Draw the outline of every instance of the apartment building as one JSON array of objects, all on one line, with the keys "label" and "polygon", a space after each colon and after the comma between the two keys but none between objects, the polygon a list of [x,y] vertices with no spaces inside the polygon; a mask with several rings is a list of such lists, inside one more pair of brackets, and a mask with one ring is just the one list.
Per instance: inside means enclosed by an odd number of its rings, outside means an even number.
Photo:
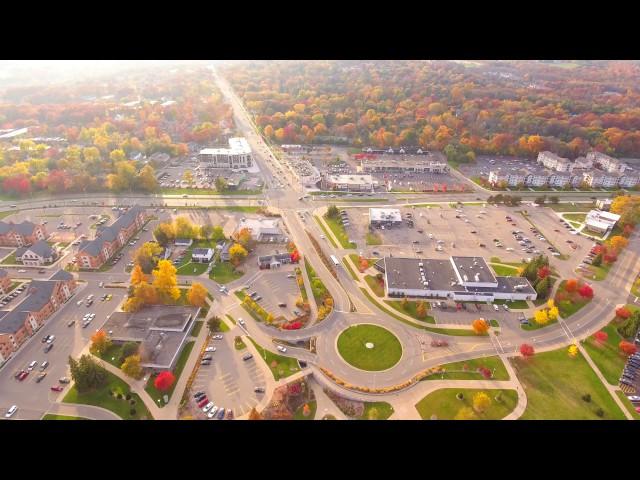
[{"label": "apartment building", "polygon": [[627,164],[617,159],[603,153],[595,151],[592,151],[587,154],[586,158],[591,160],[593,163],[593,165],[609,173],[616,174],[622,174],[629,168]]},{"label": "apartment building", "polygon": [[55,249],[50,246],[45,240],[40,240],[30,246],[17,248],[15,252],[15,256],[16,260],[27,266],[40,266],[51,263],[56,259],[58,255]]},{"label": "apartment building", "polygon": [[20,247],[32,245],[40,240],[46,240],[47,234],[45,226],[28,221],[17,223],[0,221],[0,246]]},{"label": "apartment building", "polygon": [[546,168],[560,172],[567,172],[571,173],[573,171],[574,165],[569,159],[561,157],[551,152],[547,151],[539,152],[537,159],[537,163],[542,164]]}]

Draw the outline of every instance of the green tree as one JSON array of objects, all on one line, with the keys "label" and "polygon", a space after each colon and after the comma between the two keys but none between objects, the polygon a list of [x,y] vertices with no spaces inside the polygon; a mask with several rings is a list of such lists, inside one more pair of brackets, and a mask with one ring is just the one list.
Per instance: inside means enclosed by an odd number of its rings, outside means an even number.
[{"label": "green tree", "polygon": [[336,205],[332,205],[328,207],[327,214],[326,214],[328,218],[337,218],[339,215],[339,210]]},{"label": "green tree", "polygon": [[208,328],[211,333],[219,332],[220,330],[222,320],[217,316],[213,316],[207,320],[207,324]]},{"label": "green tree", "polygon": [[128,341],[130,342],[125,342],[122,346],[121,350],[123,359],[129,357],[129,356],[137,354],[139,349],[139,345],[135,342],[134,342]]},{"label": "green tree", "polygon": [[535,287],[538,297],[542,299],[547,298],[550,292],[551,286],[551,278],[552,277],[548,276],[543,279],[538,281]]},{"label": "green tree", "polygon": [[592,262],[592,265],[597,267],[601,265],[603,260],[603,257],[602,253],[598,253],[594,258]]},{"label": "green tree", "polygon": [[224,192],[228,189],[228,185],[226,180],[223,177],[219,176],[214,180],[215,187],[218,192]]},{"label": "green tree", "polygon": [[80,357],[78,361],[69,356],[69,363],[71,376],[75,384],[76,389],[81,393],[89,391],[103,386],[106,382],[107,374],[104,368],[100,367],[94,359],[89,355],[84,354]]}]

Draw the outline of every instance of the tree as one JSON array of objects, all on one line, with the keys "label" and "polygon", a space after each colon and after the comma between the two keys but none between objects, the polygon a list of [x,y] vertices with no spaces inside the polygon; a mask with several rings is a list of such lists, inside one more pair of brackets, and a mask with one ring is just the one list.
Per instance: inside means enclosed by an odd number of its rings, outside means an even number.
[{"label": "tree", "polygon": [[230,247],[229,252],[231,262],[234,266],[238,266],[248,255],[247,251],[239,242]]},{"label": "tree", "polygon": [[[161,254],[163,249],[158,243],[152,242],[145,242],[131,255],[135,264],[139,265],[144,273],[147,274],[151,273],[155,266],[159,255]],[[133,272],[132,274],[132,280],[133,278]]]},{"label": "tree", "polygon": [[596,266],[601,266],[603,259],[603,255],[602,253],[598,253],[594,258],[592,262],[592,265],[598,267]]},{"label": "tree", "polygon": [[599,331],[593,334],[594,339],[598,344],[602,344],[606,342],[608,338],[608,334],[604,331]]},{"label": "tree", "polygon": [[472,323],[472,327],[474,331],[477,335],[481,335],[487,333],[489,329],[489,324],[484,319],[480,318],[479,319],[475,319]]},{"label": "tree", "polygon": [[174,225],[175,233],[176,238],[182,238],[193,239],[200,229],[192,223],[187,217],[180,216],[175,219],[173,225]]},{"label": "tree", "polygon": [[132,270],[130,282],[132,286],[138,285],[142,282],[147,282],[147,277],[143,271],[141,266],[137,263]]},{"label": "tree", "polygon": [[625,340],[622,340],[619,344],[619,348],[622,353],[628,356],[635,354],[638,350],[636,346],[632,343]]},{"label": "tree", "polygon": [[[427,309],[426,305],[424,301],[419,301],[416,307],[416,314],[419,318],[424,319],[427,315]],[[483,333],[481,332],[475,331],[477,332],[475,333]],[[477,327],[474,327],[474,331],[475,329]]]},{"label": "tree", "polygon": [[125,342],[122,346],[121,350],[122,354],[122,358],[124,358],[137,354],[139,349],[139,345],[135,342],[134,342],[128,341],[130,342]]},{"label": "tree", "polygon": [[587,284],[585,284],[579,288],[578,292],[581,297],[590,299],[593,298],[594,293],[592,287]]},{"label": "tree", "polygon": [[198,307],[202,307],[206,305],[207,291],[205,287],[200,283],[194,282],[189,289],[187,295],[187,299],[190,305]]},{"label": "tree", "polygon": [[151,165],[147,164],[140,171],[137,177],[137,185],[140,190],[147,192],[154,192],[158,190],[159,186],[156,175],[155,171]]},{"label": "tree", "polygon": [[367,259],[363,257],[360,257],[359,262],[359,268],[360,272],[363,272],[369,268],[369,263]]},{"label": "tree", "polygon": [[249,413],[248,418],[250,420],[263,420],[264,418],[256,409],[254,406]]},{"label": "tree", "polygon": [[115,173],[107,175],[107,187],[114,191],[132,190],[136,179],[136,169],[132,162],[124,160],[125,161],[118,161],[115,165]]},{"label": "tree", "polygon": [[180,296],[180,291],[177,285],[177,279],[176,274],[177,270],[171,262],[167,260],[159,260],[157,267],[152,273],[153,277],[153,286],[160,297],[165,303],[176,301]]},{"label": "tree", "polygon": [[290,259],[292,263],[297,263],[299,262],[301,257],[298,251],[299,250],[293,250],[290,255]]},{"label": "tree", "polygon": [[538,279],[543,279],[550,275],[551,271],[548,265],[544,265],[537,269],[537,275]]},{"label": "tree", "polygon": [[95,360],[89,355],[82,355],[77,361],[70,356],[69,357],[69,363],[71,376],[75,384],[76,389],[80,392],[86,392],[100,387],[104,385],[107,379],[107,373],[105,369],[99,366]]},{"label": "tree", "polygon": [[629,240],[623,236],[618,235],[611,237],[609,240],[609,244],[611,248],[618,252],[622,250],[627,247]]},{"label": "tree", "polygon": [[183,174],[183,179],[187,184],[192,185],[194,180],[192,172],[189,170],[185,170]]},{"label": "tree", "polygon": [[523,357],[528,358],[534,355],[535,353],[534,347],[532,345],[524,343],[520,347],[520,353]]},{"label": "tree", "polygon": [[153,231],[154,237],[160,245],[165,246],[174,241],[176,237],[176,233],[174,225],[171,223],[160,223],[157,228]]},{"label": "tree", "polygon": [[111,345],[111,341],[107,334],[104,330],[99,330],[92,335],[91,340],[90,352],[95,355],[100,356],[109,349]]},{"label": "tree", "polygon": [[251,230],[247,228],[241,228],[234,236],[235,240],[247,250],[252,250],[255,244],[255,242],[251,233]]},{"label": "tree", "polygon": [[207,320],[207,325],[210,333],[214,333],[220,331],[221,324],[222,320],[217,316],[213,316]]},{"label": "tree", "polygon": [[224,192],[228,189],[228,185],[227,182],[224,177],[219,176],[215,178],[214,184],[217,192]]},{"label": "tree", "polygon": [[477,392],[473,397],[473,408],[477,413],[482,413],[486,412],[491,405],[491,400],[489,396],[484,392]]},{"label": "tree", "polygon": [[577,279],[568,279],[565,284],[565,289],[568,293],[572,293],[576,291],[578,287],[578,283]]},{"label": "tree", "polygon": [[630,317],[631,315],[631,311],[625,306],[621,306],[623,307],[620,307],[615,310],[616,316],[622,319],[626,319]]},{"label": "tree", "polygon": [[477,418],[477,417],[473,409],[469,407],[464,407],[459,410],[457,414],[455,415],[454,420],[472,420]]},{"label": "tree", "polygon": [[167,392],[175,382],[175,378],[174,374],[170,371],[161,371],[156,377],[154,381],[154,387],[158,390],[162,392]]},{"label": "tree", "polygon": [[541,325],[544,325],[548,323],[550,319],[549,318],[547,309],[543,309],[536,311],[534,314],[534,318],[535,322]]},{"label": "tree", "polygon": [[549,295],[551,288],[551,284],[550,275],[541,280],[536,283],[535,288],[539,298],[545,298]]},{"label": "tree", "polygon": [[548,318],[550,321],[557,320],[559,315],[559,311],[558,307],[554,306],[551,308],[549,308],[547,314]]},{"label": "tree", "polygon": [[308,417],[311,413],[311,411],[310,407],[308,403],[305,403],[303,407],[303,411],[302,412],[304,417]]},{"label": "tree", "polygon": [[141,359],[140,355],[137,354],[126,357],[121,367],[124,374],[132,378],[139,379],[141,378],[143,373],[143,369],[141,366]]},{"label": "tree", "polygon": [[569,356],[573,358],[577,357],[579,351],[577,345],[573,344],[568,347],[568,352]]},{"label": "tree", "polygon": [[336,205],[332,205],[328,207],[327,212],[326,214],[328,218],[337,218],[339,215],[339,210]]}]

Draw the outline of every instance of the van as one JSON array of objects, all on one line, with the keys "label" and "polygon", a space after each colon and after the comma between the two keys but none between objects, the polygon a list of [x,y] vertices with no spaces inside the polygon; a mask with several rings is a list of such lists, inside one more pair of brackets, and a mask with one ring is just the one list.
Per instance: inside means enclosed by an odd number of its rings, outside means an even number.
[{"label": "van", "polygon": [[247,361],[253,358],[253,355],[249,353],[245,355],[242,358],[243,361]]}]

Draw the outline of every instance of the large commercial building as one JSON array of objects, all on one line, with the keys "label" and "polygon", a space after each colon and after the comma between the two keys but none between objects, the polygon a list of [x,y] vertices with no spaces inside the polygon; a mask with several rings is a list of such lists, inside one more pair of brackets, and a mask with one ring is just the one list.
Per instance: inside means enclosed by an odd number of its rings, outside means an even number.
[{"label": "large commercial building", "polygon": [[199,160],[202,167],[206,170],[210,169],[212,170],[224,168],[234,170],[251,168],[252,164],[252,155],[251,148],[245,138],[241,137],[229,138],[229,148],[208,148],[204,149],[199,152]]},{"label": "large commercial building", "polygon": [[335,175],[329,174],[322,177],[322,188],[326,190],[351,191],[361,192],[364,191],[373,191],[374,183],[372,176],[368,174],[367,175],[357,174],[349,174]]},{"label": "large commercial building", "polygon": [[415,297],[448,299],[458,301],[481,301],[492,302],[496,300],[535,300],[538,294],[525,277],[506,277],[496,276],[482,257],[471,257],[453,256],[447,260],[386,257],[377,262],[376,268],[384,273],[386,295],[390,297]]},{"label": "large commercial building", "polygon": [[390,159],[391,158],[372,158],[374,159],[360,158],[360,164],[357,171],[368,173],[445,173],[449,171],[449,167],[446,163],[427,157],[418,157],[416,158]]},{"label": "large commercial building", "polygon": [[280,222],[278,218],[242,218],[237,227],[235,234],[246,228],[249,230],[254,240],[260,243],[283,243],[288,240],[284,232],[280,226]]},{"label": "large commercial building", "polygon": [[399,209],[370,208],[369,211],[369,222],[371,227],[379,228],[381,226],[390,227],[402,224],[402,217]]}]

